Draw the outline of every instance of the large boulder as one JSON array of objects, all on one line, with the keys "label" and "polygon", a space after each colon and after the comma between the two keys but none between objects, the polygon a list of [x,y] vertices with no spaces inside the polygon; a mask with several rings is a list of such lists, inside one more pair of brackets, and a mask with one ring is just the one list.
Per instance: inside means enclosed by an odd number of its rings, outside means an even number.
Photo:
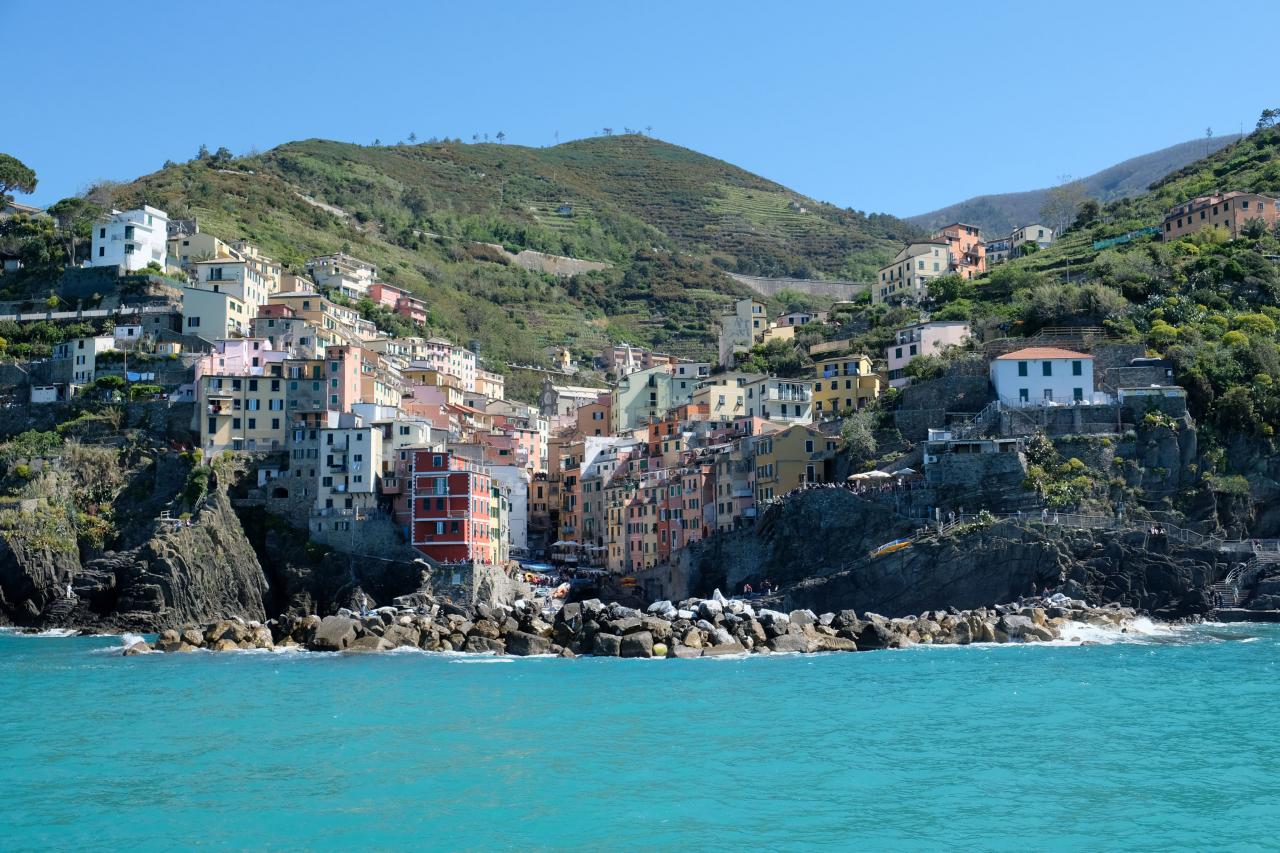
[{"label": "large boulder", "polygon": [[647,631],[640,631],[634,633],[623,635],[620,646],[620,656],[626,658],[635,658],[639,657],[648,658],[653,656],[653,635]]},{"label": "large boulder", "polygon": [[768,648],[774,652],[810,653],[817,650],[818,642],[815,638],[811,638],[802,634],[785,634],[773,638],[768,641]]},{"label": "large boulder", "polygon": [[619,656],[621,647],[621,638],[613,634],[599,633],[594,636],[592,648],[592,654],[598,656],[611,656],[615,657]]},{"label": "large boulder", "polygon": [[419,629],[411,625],[403,625],[397,624],[388,627],[381,637],[395,647],[405,646],[418,647],[421,640],[421,633]]},{"label": "large boulder", "polygon": [[620,635],[637,632],[644,630],[644,625],[641,618],[632,616],[626,616],[605,623],[605,630],[613,634]]},{"label": "large boulder", "polygon": [[822,635],[817,638],[818,650],[823,651],[857,651],[858,649],[855,641],[843,637]]},{"label": "large boulder", "polygon": [[465,645],[465,650],[469,652],[478,653],[488,653],[501,654],[505,652],[505,646],[501,640],[477,635],[473,635],[466,638]]},{"label": "large boulder", "polygon": [[316,628],[315,633],[310,642],[310,649],[317,651],[342,651],[349,647],[357,638],[356,622],[352,619],[340,616],[329,616],[324,618]]},{"label": "large boulder", "polygon": [[551,650],[551,641],[545,637],[525,632],[517,631],[506,635],[506,649],[509,654],[520,656],[525,656],[549,654]]},{"label": "large boulder", "polygon": [[739,643],[735,641],[730,643],[720,645],[705,647],[702,651],[702,657],[709,657],[747,653],[747,649]]},{"label": "large boulder", "polygon": [[395,646],[383,637],[372,635],[366,635],[356,639],[348,645],[345,651],[349,653],[367,653],[387,651]]},{"label": "large boulder", "polygon": [[501,635],[497,624],[490,620],[482,618],[476,621],[466,633],[471,637],[479,637],[491,639],[496,639]]}]

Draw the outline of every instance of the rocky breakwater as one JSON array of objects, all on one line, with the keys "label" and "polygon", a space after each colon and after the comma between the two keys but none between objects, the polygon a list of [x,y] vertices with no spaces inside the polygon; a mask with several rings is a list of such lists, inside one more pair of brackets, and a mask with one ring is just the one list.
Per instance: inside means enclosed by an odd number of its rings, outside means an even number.
[{"label": "rocky breakwater", "polygon": [[974,643],[1041,642],[1078,639],[1072,633],[1083,625],[1121,631],[1136,618],[1135,610],[1113,604],[1096,608],[1062,595],[1016,603],[968,610],[929,611],[919,615],[893,618],[850,610],[817,614],[810,610],[777,611],[721,597],[656,602],[643,611],[593,599],[545,612],[523,599],[510,606],[463,606],[416,593],[364,615],[342,610],[331,616],[284,617],[268,621],[218,620],[203,626],[165,630],[154,643],[131,643],[123,653],[299,649],[321,652],[382,652],[400,648],[525,656],[532,655],[695,658],[756,653],[806,653],[904,648],[920,644],[963,645]]}]

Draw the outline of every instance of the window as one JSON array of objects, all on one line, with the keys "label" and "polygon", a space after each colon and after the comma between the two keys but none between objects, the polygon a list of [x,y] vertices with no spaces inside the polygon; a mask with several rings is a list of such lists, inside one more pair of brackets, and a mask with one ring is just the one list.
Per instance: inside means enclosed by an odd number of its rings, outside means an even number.
[{"label": "window", "polygon": [[917,349],[917,345],[913,344],[909,348],[909,355],[913,356],[917,355],[918,350]]},{"label": "window", "polygon": [[1073,389],[1073,396],[1074,400],[1078,402],[1082,402],[1084,398],[1083,389],[1079,387]]},{"label": "window", "polygon": [[443,535],[445,526],[445,523],[442,521],[437,521],[435,527],[436,525],[436,535]]},{"label": "window", "polygon": [[805,447],[807,453],[811,453],[814,452],[814,443],[812,439],[806,440]]},{"label": "window", "polygon": [[1072,376],[1082,376],[1082,361],[1078,360],[1074,360],[1072,363]]},{"label": "window", "polygon": [[1025,388],[1021,388],[1019,391],[1019,400],[1022,402],[1027,402],[1029,399],[1029,389]]},{"label": "window", "polygon": [[900,359],[903,357],[903,351],[902,347],[897,347],[895,351],[895,358]]},{"label": "window", "polygon": [[1052,362],[1047,360],[1042,363],[1042,372],[1043,376],[1052,376]]},{"label": "window", "polygon": [[1024,361],[1018,361],[1018,376],[1023,377],[1028,376],[1028,362]]},{"label": "window", "polygon": [[105,254],[105,247],[99,247],[98,257],[103,257]]}]

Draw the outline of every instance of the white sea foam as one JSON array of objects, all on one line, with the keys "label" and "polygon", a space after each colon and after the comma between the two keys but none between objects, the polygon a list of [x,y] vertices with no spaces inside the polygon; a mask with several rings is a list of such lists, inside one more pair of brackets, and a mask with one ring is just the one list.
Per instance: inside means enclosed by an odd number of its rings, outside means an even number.
[{"label": "white sea foam", "polygon": [[0,628],[0,633],[13,636],[29,637],[60,638],[77,636],[79,632],[75,629],[49,629],[37,632],[29,632],[18,628],[8,627]]}]

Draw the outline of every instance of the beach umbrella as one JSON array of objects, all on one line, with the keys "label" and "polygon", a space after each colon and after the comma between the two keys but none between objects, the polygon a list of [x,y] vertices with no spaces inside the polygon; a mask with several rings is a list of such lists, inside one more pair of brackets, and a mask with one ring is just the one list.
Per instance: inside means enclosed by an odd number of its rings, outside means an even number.
[{"label": "beach umbrella", "polygon": [[890,473],[878,470],[874,470],[865,472],[863,476],[870,479],[882,479],[891,477]]},{"label": "beach umbrella", "polygon": [[918,474],[919,472],[914,469],[908,467],[893,472],[891,476],[913,476]]}]

